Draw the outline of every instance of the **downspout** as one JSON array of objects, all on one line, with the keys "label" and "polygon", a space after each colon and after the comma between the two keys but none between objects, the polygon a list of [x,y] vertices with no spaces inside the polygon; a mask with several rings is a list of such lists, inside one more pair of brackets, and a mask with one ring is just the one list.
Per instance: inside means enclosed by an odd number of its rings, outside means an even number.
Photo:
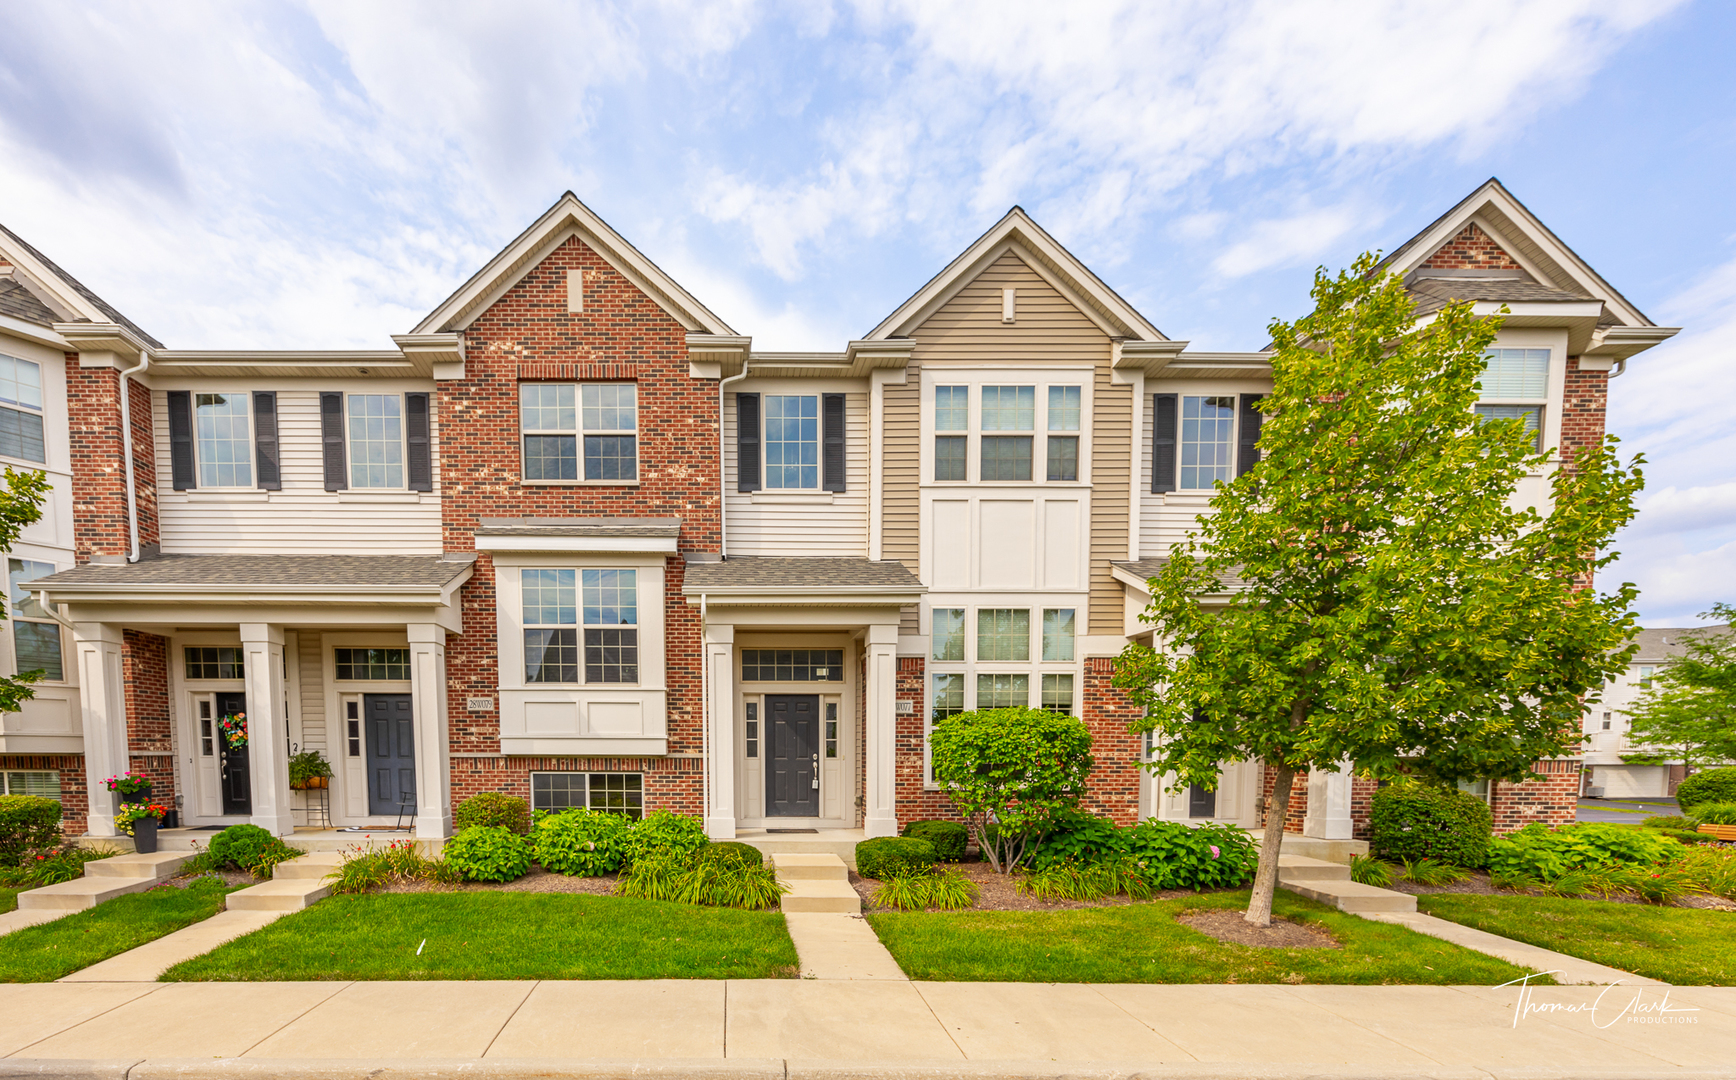
[{"label": "downspout", "polygon": [[700,609],[701,627],[702,721],[702,825],[710,816],[711,805],[709,797],[713,764],[710,753],[710,734],[712,711],[709,695],[709,651],[705,638],[707,615],[707,595],[702,591]]},{"label": "downspout", "polygon": [[724,378],[719,382],[719,447],[720,481],[720,558],[727,561],[727,470],[723,467],[725,460],[724,416],[725,388],[729,383],[740,381],[748,376],[750,361],[749,357],[744,357],[743,368],[737,375]]},{"label": "downspout", "polygon": [[140,557],[140,548],[134,467],[134,460],[130,418],[130,394],[127,387],[127,381],[130,376],[144,372],[150,366],[151,358],[148,349],[141,349],[139,364],[131,368],[122,370],[118,379],[123,425],[124,470],[126,486],[126,501],[129,527],[130,549],[127,559],[128,563],[136,563]]}]

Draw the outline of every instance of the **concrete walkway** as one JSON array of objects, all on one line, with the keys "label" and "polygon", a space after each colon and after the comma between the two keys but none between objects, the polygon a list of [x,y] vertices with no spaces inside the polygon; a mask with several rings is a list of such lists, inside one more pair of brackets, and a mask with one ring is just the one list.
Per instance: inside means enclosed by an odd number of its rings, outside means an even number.
[{"label": "concrete walkway", "polygon": [[785,915],[787,929],[798,955],[802,978],[822,980],[880,980],[907,981],[907,977],[863,917],[858,914],[819,912],[794,912]]},{"label": "concrete walkway", "polygon": [[1139,985],[1075,985],[781,980],[763,981],[52,984],[0,986],[0,1076],[168,1078],[430,1076],[461,1072],[500,1076],[825,1076],[1260,1077],[1316,1076],[1415,1077],[1729,1077],[1736,1071],[1736,988],[1594,988]]},{"label": "concrete walkway", "polygon": [[1645,978],[1611,967],[1517,941],[1425,914],[1412,912],[1365,913],[1363,917],[1404,926],[1413,930],[1508,961],[1528,970],[1553,972],[1557,982],[1578,985],[1604,985],[1615,984],[1664,986],[1663,982]]}]

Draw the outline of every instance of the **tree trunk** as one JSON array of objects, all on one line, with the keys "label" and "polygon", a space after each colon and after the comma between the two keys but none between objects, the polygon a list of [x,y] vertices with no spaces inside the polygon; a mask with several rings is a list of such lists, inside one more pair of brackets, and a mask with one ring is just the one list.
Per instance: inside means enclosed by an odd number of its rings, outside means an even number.
[{"label": "tree trunk", "polygon": [[1279,859],[1293,780],[1297,771],[1287,765],[1279,764],[1276,769],[1273,793],[1267,805],[1265,830],[1260,852],[1256,876],[1245,918],[1250,924],[1261,927],[1270,927],[1272,906],[1278,879]]}]

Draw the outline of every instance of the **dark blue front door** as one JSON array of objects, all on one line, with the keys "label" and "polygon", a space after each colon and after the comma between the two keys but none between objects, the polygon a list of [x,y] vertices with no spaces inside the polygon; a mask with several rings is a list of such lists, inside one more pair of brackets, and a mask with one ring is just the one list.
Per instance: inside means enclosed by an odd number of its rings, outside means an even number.
[{"label": "dark blue front door", "polygon": [[397,815],[401,812],[413,812],[416,791],[411,696],[404,694],[364,694],[369,796],[369,813],[375,815]]}]

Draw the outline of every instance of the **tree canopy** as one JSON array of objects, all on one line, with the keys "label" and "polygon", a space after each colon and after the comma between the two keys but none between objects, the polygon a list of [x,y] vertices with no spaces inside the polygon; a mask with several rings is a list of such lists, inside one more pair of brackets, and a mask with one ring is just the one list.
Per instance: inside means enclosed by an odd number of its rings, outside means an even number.
[{"label": "tree canopy", "polygon": [[[1615,557],[1606,544],[1632,516],[1641,459],[1622,465],[1612,436],[1558,463],[1519,419],[1483,421],[1474,413],[1487,352],[1502,323],[1459,302],[1419,320],[1399,278],[1375,272],[1375,256],[1365,254],[1345,273],[1316,272],[1312,313],[1294,323],[1272,322],[1274,391],[1260,402],[1259,464],[1218,489],[1195,534],[1172,547],[1143,614],[1158,647],[1128,646],[1116,679],[1148,713],[1141,726],[1157,733],[1153,771],[1175,774],[1175,783],[1214,786],[1223,763],[1259,758],[1277,773],[1249,921],[1267,925],[1290,783],[1297,772],[1353,766],[1380,777],[1406,773],[1434,781],[1527,777],[1537,759],[1576,753],[1585,695],[1622,667],[1635,626],[1631,583],[1602,594],[1588,587],[1593,573]],[[1541,508],[1527,505],[1520,487],[1533,475],[1548,501]]]},{"label": "tree canopy", "polygon": [[1637,764],[1660,764],[1679,761],[1692,768],[1736,762],[1736,639],[1728,625],[1736,618],[1736,607],[1720,602],[1699,617],[1727,625],[1686,632],[1680,640],[1687,653],[1652,675],[1651,685],[1630,710],[1629,744],[1640,749],[1622,755],[1624,761]]}]

